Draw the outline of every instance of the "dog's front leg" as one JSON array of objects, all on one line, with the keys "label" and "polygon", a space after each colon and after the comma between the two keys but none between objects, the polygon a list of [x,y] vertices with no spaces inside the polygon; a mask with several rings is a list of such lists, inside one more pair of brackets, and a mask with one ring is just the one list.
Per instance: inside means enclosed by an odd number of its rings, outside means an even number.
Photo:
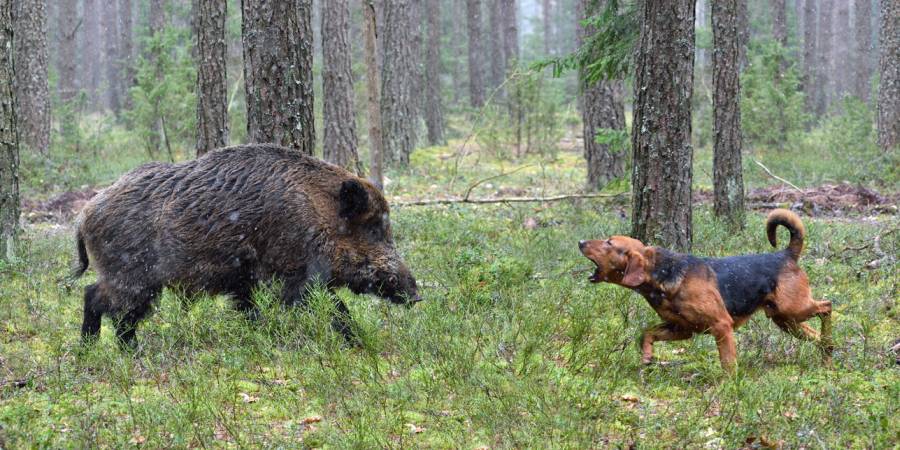
[{"label": "dog's front leg", "polygon": [[641,341],[642,359],[642,364],[650,364],[653,360],[653,343],[659,341],[667,341],[684,340],[690,338],[693,334],[692,332],[682,329],[671,323],[663,323],[648,328],[644,330]]}]

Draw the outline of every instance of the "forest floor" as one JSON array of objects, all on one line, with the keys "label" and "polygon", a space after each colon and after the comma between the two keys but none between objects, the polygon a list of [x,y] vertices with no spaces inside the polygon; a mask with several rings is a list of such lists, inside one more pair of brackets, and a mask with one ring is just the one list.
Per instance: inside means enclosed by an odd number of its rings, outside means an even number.
[{"label": "forest floor", "polygon": [[[770,251],[763,228],[764,208],[793,207],[802,214],[809,235],[801,264],[810,277],[815,297],[833,301],[836,349],[832,365],[823,364],[814,347],[785,335],[760,313],[737,333],[739,372],[730,378],[721,371],[713,339],[707,336],[657,346],[658,364],[642,369],[635,343],[641,329],[659,320],[643,299],[619,287],[587,283],[591,264],[577,253],[577,240],[629,232],[628,183],[615,183],[604,191],[611,196],[552,202],[396,206],[391,213],[397,244],[421,284],[425,301],[408,310],[342,290],[364,341],[361,348],[346,349],[328,326],[329,305],[321,291],[314,292],[312,313],[281,309],[266,288],[257,293],[261,319],[250,323],[220,298],[203,298],[185,314],[173,292],[165,292],[155,313],[138,328],[139,351],[134,355],[118,350],[107,320],[100,341],[92,348],[79,345],[82,288],[95,277],[91,271],[70,290],[63,281],[73,259],[71,214],[99,188],[145,157],[135,154],[95,154],[89,162],[57,164],[70,169],[62,183],[31,173],[26,189],[24,257],[0,271],[0,447],[161,447],[510,448],[665,447],[754,448],[784,445],[791,448],[890,447],[900,440],[900,318],[897,257],[900,246],[897,185],[888,172],[878,172],[835,154],[802,160],[785,151],[749,155],[745,164],[750,210],[744,232],[730,233],[713,218],[709,204],[711,154],[700,149],[695,164],[694,253],[713,256]],[[387,193],[395,204],[421,199],[550,196],[582,190],[582,159],[576,150],[505,161],[455,141],[451,146],[419,149],[406,173],[390,173]],[[798,187],[776,181],[751,159]]]}]

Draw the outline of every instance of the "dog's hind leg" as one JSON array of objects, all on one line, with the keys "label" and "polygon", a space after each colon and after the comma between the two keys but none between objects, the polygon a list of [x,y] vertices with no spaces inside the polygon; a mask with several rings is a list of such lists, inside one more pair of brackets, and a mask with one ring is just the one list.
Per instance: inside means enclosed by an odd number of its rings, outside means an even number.
[{"label": "dog's hind leg", "polygon": [[693,332],[682,329],[673,324],[667,323],[663,323],[648,328],[644,330],[641,341],[642,360],[642,364],[650,364],[653,360],[653,343],[660,341],[673,341],[689,339],[693,334]]}]

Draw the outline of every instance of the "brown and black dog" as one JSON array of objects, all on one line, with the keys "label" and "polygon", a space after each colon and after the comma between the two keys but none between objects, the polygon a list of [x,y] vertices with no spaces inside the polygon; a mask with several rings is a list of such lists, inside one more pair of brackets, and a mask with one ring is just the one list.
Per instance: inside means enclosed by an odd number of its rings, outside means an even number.
[{"label": "brown and black dog", "polygon": [[[791,211],[777,208],[768,215],[766,226],[768,241],[776,247],[776,229],[779,224],[790,230],[790,242],[786,249],[772,253],[716,258],[705,258],[676,253],[657,247],[646,246],[638,240],[624,236],[614,236],[605,240],[579,241],[579,247],[583,255],[596,264],[596,269],[590,278],[591,283],[608,282],[629,288],[644,296],[664,322],[644,330],[641,343],[642,363],[652,362],[654,342],[689,339],[694,333],[709,333],[715,337],[722,367],[730,372],[734,369],[736,354],[733,330],[747,321],[759,308],[783,330],[798,338],[817,342],[826,358],[830,358],[833,347],[831,335],[831,302],[812,299],[807,276],[797,262],[803,247],[805,229],[799,217]],[[817,315],[821,320],[821,334],[803,322]]]}]

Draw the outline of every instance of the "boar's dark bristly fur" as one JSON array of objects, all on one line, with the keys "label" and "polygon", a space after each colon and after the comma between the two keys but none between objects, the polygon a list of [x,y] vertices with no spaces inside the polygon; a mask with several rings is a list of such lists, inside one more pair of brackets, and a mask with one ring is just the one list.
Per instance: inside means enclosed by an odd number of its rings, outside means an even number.
[{"label": "boar's dark bristly fur", "polygon": [[[282,282],[282,299],[286,304],[302,303],[306,285],[317,278],[331,287],[347,286],[355,293],[373,293],[397,303],[418,302],[416,282],[393,245],[387,200],[372,184],[340,168],[290,150],[270,145],[248,145],[220,149],[195,160],[177,164],[151,163],[132,170],[89,202],[79,216],[76,235],[79,258],[78,276],[91,264],[99,276],[97,282],[85,288],[82,336],[88,339],[98,334],[103,313],[117,321],[117,335],[127,344],[133,340],[136,323],[145,316],[164,287],[177,286],[184,293],[230,294],[239,310],[253,311],[251,291],[258,283],[276,279]],[[338,302],[338,310],[346,313],[346,307]]]}]

